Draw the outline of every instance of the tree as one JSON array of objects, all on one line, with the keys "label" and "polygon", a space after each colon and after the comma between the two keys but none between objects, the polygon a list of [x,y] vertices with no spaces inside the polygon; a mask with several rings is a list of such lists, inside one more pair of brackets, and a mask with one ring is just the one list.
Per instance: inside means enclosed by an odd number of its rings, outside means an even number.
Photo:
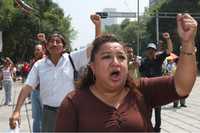
[{"label": "tree", "polygon": [[120,35],[121,31],[121,28],[119,24],[112,24],[114,25],[106,26],[105,27],[103,32],[107,33],[111,33],[116,35],[118,38],[122,39]]},{"label": "tree", "polygon": [[72,40],[76,33],[71,26],[71,17],[69,16],[65,17],[63,11],[57,4],[52,2],[52,0],[26,0],[25,2],[34,7],[34,11],[30,13],[25,12],[19,8],[16,4],[14,0],[5,0],[0,2],[0,30],[3,31],[3,51],[2,56],[8,56],[12,58],[12,59],[16,61],[23,60],[29,60],[32,56],[34,46],[36,43],[40,43],[36,40],[36,34],[39,32],[43,32],[48,35],[55,31],[56,31],[63,34],[69,43]]},{"label": "tree", "polygon": [[[139,31],[140,37],[140,44],[147,42],[145,40],[146,37],[144,36],[147,36],[146,31],[146,19],[142,16],[140,16],[140,24],[138,25],[137,21],[131,21],[128,19],[124,19],[121,24],[117,25],[117,24],[109,26],[106,26],[105,31],[106,32],[112,33],[116,34],[118,38],[119,38],[124,42],[129,45],[131,45],[131,46],[135,51],[136,54],[137,44],[137,34]],[[141,50],[140,48],[140,52],[141,54]]]}]

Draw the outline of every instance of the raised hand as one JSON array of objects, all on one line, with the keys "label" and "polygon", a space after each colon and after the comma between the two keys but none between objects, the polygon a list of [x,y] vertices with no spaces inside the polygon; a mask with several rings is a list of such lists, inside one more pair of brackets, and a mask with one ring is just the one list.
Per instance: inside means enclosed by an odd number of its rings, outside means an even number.
[{"label": "raised hand", "polygon": [[170,37],[169,33],[168,32],[164,32],[162,35],[164,39],[169,39]]},{"label": "raised hand", "polygon": [[187,13],[185,14],[178,14],[177,17],[177,30],[182,43],[182,45],[186,45],[184,44],[188,45],[192,43],[193,45],[194,43],[194,42],[197,30],[197,25],[198,25],[196,20],[188,14]]},{"label": "raised hand", "polygon": [[37,37],[38,40],[44,42],[42,41],[46,41],[46,38],[44,33],[39,33],[38,32]]},{"label": "raised hand", "polygon": [[101,23],[101,17],[98,15],[94,14],[90,16],[91,21],[96,25],[100,25]]},{"label": "raised hand", "polygon": [[92,21],[95,26],[95,37],[96,37],[100,36],[102,31],[101,30],[101,17],[98,15],[94,14],[90,16],[91,21]]}]

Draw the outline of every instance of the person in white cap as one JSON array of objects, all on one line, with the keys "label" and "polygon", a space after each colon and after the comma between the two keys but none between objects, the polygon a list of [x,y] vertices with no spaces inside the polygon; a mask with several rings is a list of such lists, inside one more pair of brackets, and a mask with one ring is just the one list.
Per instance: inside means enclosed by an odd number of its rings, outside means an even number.
[{"label": "person in white cap", "polygon": [[[160,48],[160,47],[157,50],[156,44],[152,43],[150,43],[147,45],[146,52],[146,57],[142,59],[140,68],[139,68],[141,76],[144,77],[155,77],[162,76],[162,65],[166,57],[170,55],[170,54],[173,50],[172,41],[171,41],[169,33],[165,32],[164,34],[163,32],[163,37],[166,41],[167,45],[167,49]],[[155,110],[155,122],[154,131],[156,132],[160,132],[161,120],[161,107],[156,107]],[[164,45],[159,44],[159,46],[163,46]]]}]

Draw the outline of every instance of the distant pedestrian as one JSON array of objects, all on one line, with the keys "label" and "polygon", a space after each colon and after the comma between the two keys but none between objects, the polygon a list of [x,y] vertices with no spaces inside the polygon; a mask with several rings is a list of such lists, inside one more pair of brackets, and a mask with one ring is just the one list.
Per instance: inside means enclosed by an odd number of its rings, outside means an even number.
[{"label": "distant pedestrian", "polygon": [[[170,54],[173,50],[172,41],[171,41],[169,33],[165,32],[164,34],[163,32],[163,38],[166,40],[167,44],[167,48],[166,50],[162,48],[158,49],[160,50],[158,52],[157,49],[156,44],[152,43],[150,43],[147,45],[146,52],[146,57],[142,59],[140,68],[139,69],[142,76],[143,77],[155,77],[162,76],[162,65],[166,57],[170,55]],[[159,106],[154,108],[155,110],[155,124],[154,131],[159,132],[160,132],[161,120],[161,107]]]},{"label": "distant pedestrian", "polygon": [[4,61],[3,67],[1,71],[2,71],[1,74],[1,80],[3,80],[2,83],[2,85],[5,91],[5,101],[4,105],[10,105],[8,106],[12,105],[11,100],[12,93],[10,92],[12,92],[13,80],[13,65],[14,67],[12,60],[8,57],[6,57]]},{"label": "distant pedestrian", "polygon": [[175,63],[174,59],[170,58],[167,58],[166,70],[167,74],[167,75],[171,75],[171,76],[175,74],[176,70],[176,61]]},{"label": "distant pedestrian", "polygon": [[128,45],[125,45],[125,49],[127,54],[128,60],[128,68],[130,76],[134,79],[138,79],[140,76],[139,68],[141,60],[141,57],[140,57],[136,55],[135,54],[133,50],[133,48]]},{"label": "distant pedestrian", "polygon": [[22,82],[24,82],[25,81],[30,70],[30,65],[26,60],[23,64],[22,69],[22,79],[23,77]]},{"label": "distant pedestrian", "polygon": [[[35,90],[32,91],[31,96],[32,110],[33,126],[33,130],[31,131],[36,132],[41,132],[42,130],[42,105],[40,97],[40,86],[38,85]],[[32,67],[34,63],[38,60],[43,58],[44,56],[44,50],[42,45],[41,44],[37,44],[34,49],[34,58],[32,63],[31,66]]]}]

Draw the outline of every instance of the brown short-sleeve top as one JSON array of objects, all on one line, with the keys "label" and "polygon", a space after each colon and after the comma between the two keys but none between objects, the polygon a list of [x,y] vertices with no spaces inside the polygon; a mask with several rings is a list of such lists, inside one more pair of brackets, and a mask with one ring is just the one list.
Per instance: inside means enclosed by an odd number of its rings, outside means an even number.
[{"label": "brown short-sleeve top", "polygon": [[127,131],[138,132],[153,131],[151,121],[149,115],[151,108],[157,106],[161,105],[166,104],[180,98],[177,94],[175,88],[174,81],[173,77],[169,77],[165,77],[151,78],[143,78],[140,80],[140,84],[137,90],[132,88],[124,99],[121,105],[117,109],[106,104],[99,99],[89,90],[75,90],[71,92],[71,93],[67,95],[62,103],[58,113],[56,125],[56,131],[91,131],[95,132],[106,131],[121,132]]}]

